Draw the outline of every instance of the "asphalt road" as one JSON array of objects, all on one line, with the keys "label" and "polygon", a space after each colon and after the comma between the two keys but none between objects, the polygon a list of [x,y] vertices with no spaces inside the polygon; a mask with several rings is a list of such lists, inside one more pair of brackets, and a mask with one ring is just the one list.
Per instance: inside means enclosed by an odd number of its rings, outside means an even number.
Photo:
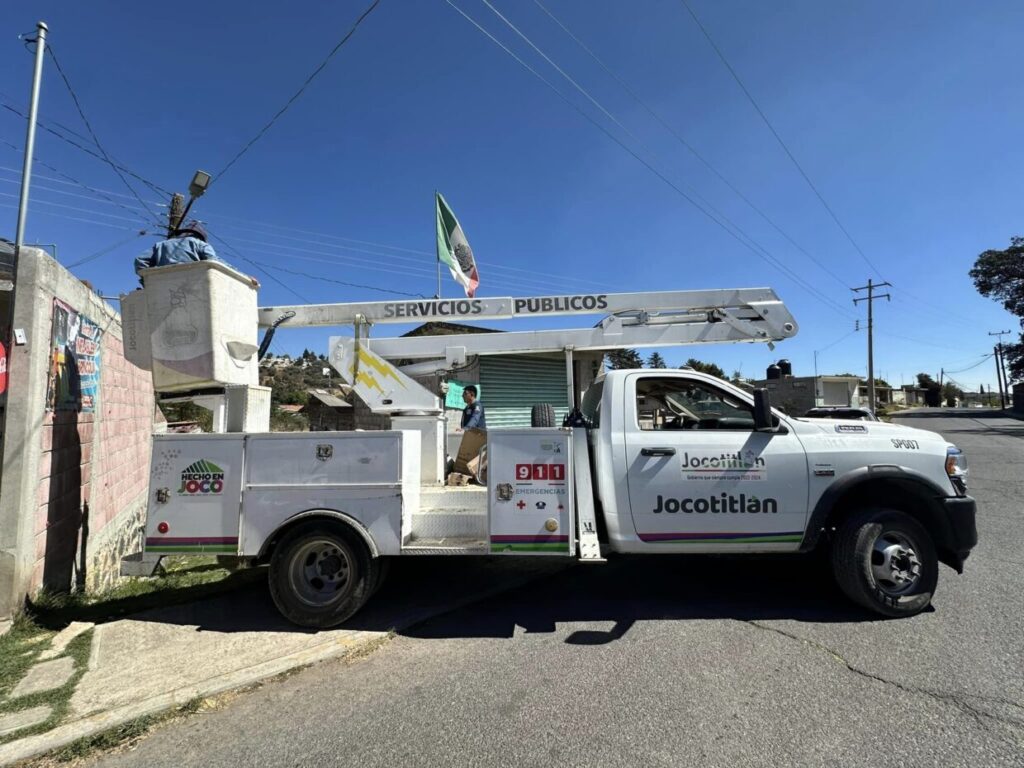
[{"label": "asphalt road", "polygon": [[[921,413],[905,416],[904,423],[941,432],[967,452],[971,465],[971,492],[978,500],[980,541],[962,577],[943,567],[933,609],[911,620],[880,621],[847,605],[819,563],[804,559],[654,558],[619,559],[604,566],[579,566],[418,625],[361,662],[322,665],[240,697],[219,711],[179,721],[153,733],[132,750],[96,760],[102,766],[311,766],[709,765],[1024,766],[1024,422],[973,412]],[[388,589],[402,589],[400,573]]]}]

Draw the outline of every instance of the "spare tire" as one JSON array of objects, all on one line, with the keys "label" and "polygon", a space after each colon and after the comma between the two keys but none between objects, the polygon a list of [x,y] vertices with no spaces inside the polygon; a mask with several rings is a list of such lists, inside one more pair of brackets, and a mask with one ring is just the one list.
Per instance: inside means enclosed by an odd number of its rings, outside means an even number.
[{"label": "spare tire", "polygon": [[532,407],[531,414],[531,427],[555,427],[555,414],[554,407],[550,404],[536,404]]}]

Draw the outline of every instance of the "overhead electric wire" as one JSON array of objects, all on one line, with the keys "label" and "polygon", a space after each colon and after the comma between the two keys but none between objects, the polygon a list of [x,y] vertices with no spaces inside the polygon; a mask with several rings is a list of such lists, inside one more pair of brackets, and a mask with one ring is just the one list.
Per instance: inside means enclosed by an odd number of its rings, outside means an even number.
[{"label": "overhead electric wire", "polygon": [[[99,226],[107,227],[122,231],[132,231],[134,228],[96,220],[62,214],[45,210],[38,210],[33,215],[41,215],[48,216]],[[18,210],[18,206],[5,203],[0,203],[0,208],[6,208],[14,210]]]},{"label": "overhead electric wire", "polygon": [[[54,188],[38,183],[33,179],[32,189],[34,193],[38,191],[42,191],[54,194],[73,197],[79,199],[86,200],[96,204],[112,205],[123,210],[138,216],[141,212],[137,209],[121,205],[113,201],[106,201],[93,195],[82,194]],[[0,178],[0,182],[16,185],[20,185],[20,180],[14,179]],[[148,224],[150,219],[141,217],[142,221]]]},{"label": "overhead electric wire", "polygon": [[[41,120],[37,120],[37,126],[50,134],[89,155],[105,163],[109,162],[99,154],[68,138]],[[123,164],[115,162],[116,168],[121,171],[144,184],[157,194],[169,196],[170,192],[127,168]],[[28,116],[19,109],[8,103],[0,101],[0,107],[26,120]]]},{"label": "overhead electric wire", "polygon": [[[110,203],[139,216],[148,223],[148,218],[139,210],[115,201],[108,195],[99,190],[90,187],[35,156],[33,160],[33,164],[38,164],[64,177],[67,180],[55,179],[39,174],[35,174],[36,178],[51,180],[64,184],[77,186],[91,192]],[[8,140],[0,140],[4,144],[19,154],[24,151]],[[0,170],[15,173],[20,176],[21,170],[0,166]],[[58,190],[51,190],[63,194],[72,194]],[[16,183],[20,183],[20,179]]]},{"label": "overhead electric wire", "polygon": [[[103,217],[123,221],[128,221],[137,224],[138,220],[115,214],[102,212],[87,208],[60,203],[42,199],[34,195],[32,199],[33,205],[39,204],[52,206]],[[0,197],[4,197],[18,199],[20,195],[12,193],[0,192]]]},{"label": "overhead electric wire", "polygon": [[321,72],[335,55],[349,40],[363,22],[379,4],[381,0],[374,0],[357,19],[348,31],[334,47],[291,97],[266,124],[236,154],[212,179],[217,180],[221,179],[224,175],[270,128],[291,106],[302,94],[310,84]]},{"label": "overhead electric wire", "polygon": [[139,238],[148,234],[147,230],[142,230],[128,238],[126,238],[103,248],[86,257],[65,266],[68,270],[88,263],[110,252]]},{"label": "overhead electric wire", "polygon": [[833,300],[816,290],[760,245],[747,242],[750,238],[726,217],[722,214],[718,214],[728,225],[714,215],[708,209],[710,205],[706,208],[695,200],[696,192],[691,196],[663,173],[626,144],[560,91],[548,80],[478,23],[451,0],[444,1],[455,10],[513,59],[542,82],[566,103],[683,198],[746,248],[785,274],[795,283],[806,290],[810,295],[845,317],[852,318],[852,314]]},{"label": "overhead electric wire", "polygon": [[[334,240],[429,257],[431,266],[435,263],[436,256],[434,252],[345,237],[327,233],[273,224],[230,216],[226,216],[210,212],[209,216],[216,216],[217,220],[236,221],[246,224],[247,228],[258,227],[282,230],[293,240],[334,247],[342,247],[357,250],[351,246],[337,246],[333,243],[324,243],[295,237],[294,233],[306,234]],[[477,264],[490,270],[519,273],[541,277],[549,277],[556,280],[576,282],[606,288],[607,283],[566,275],[507,266],[490,261],[477,259]],[[373,254],[391,257],[393,254]],[[418,263],[420,260],[408,259]],[[368,250],[359,252],[372,253]]]},{"label": "overhead electric wire", "polygon": [[399,296],[417,298],[427,298],[421,293],[415,293],[383,288],[375,286],[350,282],[290,269],[274,265],[254,261],[251,263],[262,264],[266,268],[290,274],[305,277],[320,282],[327,282],[355,288],[374,291]]},{"label": "overhead electric wire", "polygon": [[797,242],[759,207],[755,204],[711,163],[681,134],[659,113],[647,104],[625,80],[617,74],[589,47],[539,0],[534,0],[535,4],[558,26],[612,78],[649,114],[663,127],[686,149],[752,210],[782,236],[801,253],[846,289],[849,284]]},{"label": "overhead electric wire", "polygon": [[[692,203],[694,197],[716,216],[727,224],[726,232],[730,227],[742,236],[738,240],[757,254],[762,254],[767,261],[785,274],[810,293],[831,306],[840,313],[852,317],[846,310],[829,297],[816,289],[794,273],[762,245],[744,231],[726,215],[717,209],[690,186],[686,184],[688,195],[684,196]],[[592,103],[628,136],[650,155],[657,157],[644,143],[560,67],[536,45],[515,25],[495,8],[489,0],[482,0],[483,3],[576,89]]]},{"label": "overhead electric wire", "polygon": [[709,44],[785,153],[835,223],[855,250],[869,267],[880,277],[884,278],[879,270],[864,252],[841,221],[831,206],[813,182],[760,106],[700,20],[687,0],[680,0]]},{"label": "overhead electric wire", "polygon": [[218,242],[227,250],[231,252],[236,258],[254,265],[258,269],[264,274],[287,291],[302,301],[308,304],[313,303],[311,300],[299,293],[265,269],[257,262],[244,256],[222,237],[212,233],[209,235]]},{"label": "overhead electric wire", "polygon": [[975,364],[965,368],[951,371],[943,369],[945,374],[949,377],[949,374],[956,374],[972,370],[976,368],[984,363],[994,356],[994,353],[987,353]]},{"label": "overhead electric wire", "polygon": [[154,223],[161,225],[160,220],[156,213],[149,209],[146,204],[131,185],[108,154],[100,142],[96,133],[86,115],[78,97],[60,63],[51,44],[46,47],[46,51],[52,60],[61,78],[64,83],[73,102],[95,145],[101,154],[104,160],[121,180],[129,191],[146,211],[153,217]]},{"label": "overhead electric wire", "polygon": [[853,335],[859,332],[857,328],[854,330],[849,332],[822,348],[814,351],[818,353],[821,353],[830,349],[848,338]]},{"label": "overhead electric wire", "polygon": [[[247,252],[287,255],[291,258],[321,263],[340,264],[400,275],[413,274],[433,278],[436,272],[432,262],[416,261],[410,259],[411,264],[382,264],[381,259],[397,258],[389,254],[355,250],[373,256],[378,256],[377,260],[370,260],[347,254],[306,248],[296,249],[291,243],[281,244],[265,240],[255,240],[232,235],[233,242],[245,243],[251,246],[269,246],[273,251],[264,250],[248,247]],[[504,285],[525,287],[531,290],[543,290],[549,287],[545,282],[527,280],[520,277],[508,277],[502,276],[497,279]],[[311,254],[330,257],[330,259],[316,258],[305,254]],[[328,243],[323,245],[329,248],[338,247]]]}]

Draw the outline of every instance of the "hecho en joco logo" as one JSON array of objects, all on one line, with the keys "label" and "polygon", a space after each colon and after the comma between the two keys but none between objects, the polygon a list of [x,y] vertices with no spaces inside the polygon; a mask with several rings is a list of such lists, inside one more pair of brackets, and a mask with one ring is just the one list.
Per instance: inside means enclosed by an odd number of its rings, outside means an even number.
[{"label": "hecho en joco logo", "polygon": [[199,460],[190,465],[181,474],[181,485],[177,493],[183,495],[216,495],[222,492],[224,484],[224,471],[218,466],[207,460]]}]

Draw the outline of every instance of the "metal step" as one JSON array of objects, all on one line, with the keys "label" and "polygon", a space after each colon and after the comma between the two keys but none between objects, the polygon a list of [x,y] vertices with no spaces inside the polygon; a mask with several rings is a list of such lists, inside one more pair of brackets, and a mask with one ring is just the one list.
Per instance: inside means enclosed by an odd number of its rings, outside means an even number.
[{"label": "metal step", "polygon": [[487,539],[483,537],[454,537],[432,538],[417,538],[413,537],[407,544],[402,546],[401,555],[483,554],[489,552]]},{"label": "metal step", "polygon": [[471,538],[486,538],[488,534],[488,517],[486,513],[440,510],[431,511],[412,515],[410,534],[411,538],[443,538],[448,537]]},{"label": "metal step", "polygon": [[475,512],[486,515],[488,503],[488,488],[480,486],[422,486],[420,492],[420,506],[421,512],[426,513],[433,511],[456,511]]}]

